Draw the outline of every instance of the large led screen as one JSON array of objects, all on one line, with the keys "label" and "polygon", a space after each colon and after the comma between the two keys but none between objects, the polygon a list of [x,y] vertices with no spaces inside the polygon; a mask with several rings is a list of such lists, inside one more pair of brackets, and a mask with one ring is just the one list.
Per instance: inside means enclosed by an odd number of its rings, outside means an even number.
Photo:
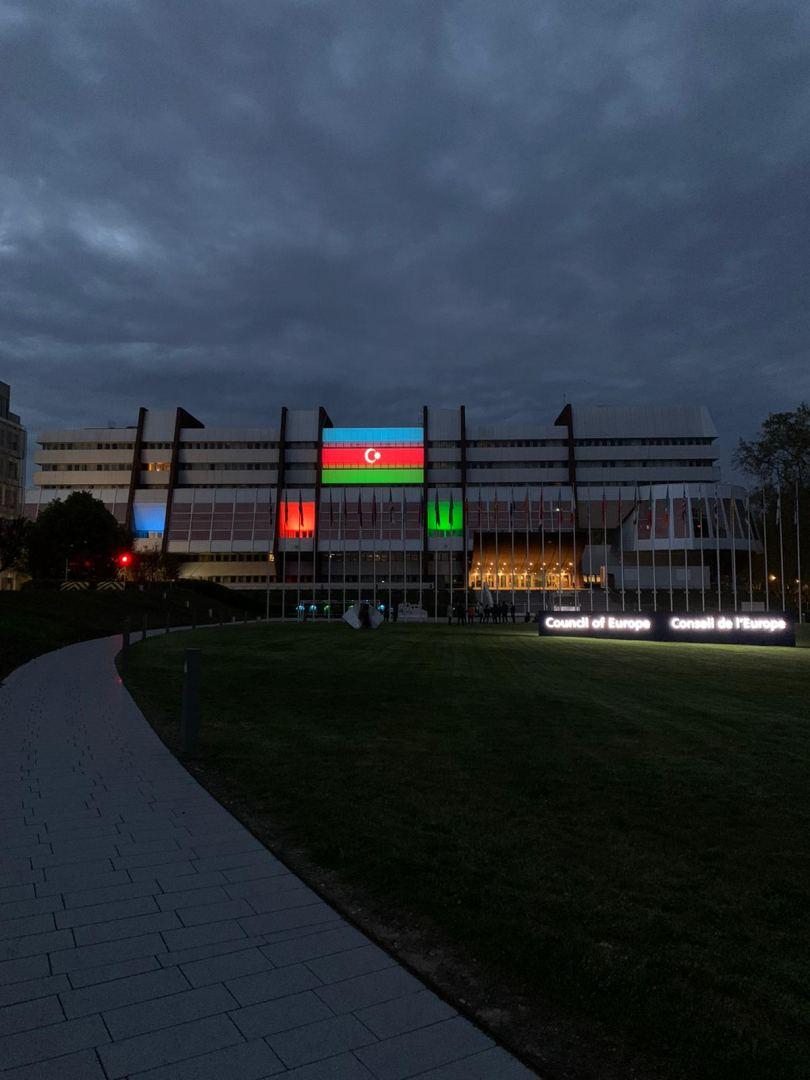
[{"label": "large led screen", "polygon": [[326,428],[323,433],[322,468],[322,483],[350,485],[367,484],[418,484],[424,481],[424,445],[422,428],[397,427],[393,428]]}]

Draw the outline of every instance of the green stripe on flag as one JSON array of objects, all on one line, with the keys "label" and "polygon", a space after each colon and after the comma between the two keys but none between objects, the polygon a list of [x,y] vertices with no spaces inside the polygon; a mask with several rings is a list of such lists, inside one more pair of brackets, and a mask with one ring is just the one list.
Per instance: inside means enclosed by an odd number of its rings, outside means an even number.
[{"label": "green stripe on flag", "polygon": [[322,473],[322,483],[351,485],[366,484],[372,485],[393,484],[419,484],[423,482],[423,468],[371,468],[323,468]]}]

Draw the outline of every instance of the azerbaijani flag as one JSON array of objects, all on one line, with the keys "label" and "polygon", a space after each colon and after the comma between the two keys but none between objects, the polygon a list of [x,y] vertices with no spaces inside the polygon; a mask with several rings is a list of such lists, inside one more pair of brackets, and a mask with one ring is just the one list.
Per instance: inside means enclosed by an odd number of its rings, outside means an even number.
[{"label": "azerbaijani flag", "polygon": [[424,475],[424,440],[422,428],[326,428],[323,432],[322,467],[322,484],[409,484],[422,483]]}]

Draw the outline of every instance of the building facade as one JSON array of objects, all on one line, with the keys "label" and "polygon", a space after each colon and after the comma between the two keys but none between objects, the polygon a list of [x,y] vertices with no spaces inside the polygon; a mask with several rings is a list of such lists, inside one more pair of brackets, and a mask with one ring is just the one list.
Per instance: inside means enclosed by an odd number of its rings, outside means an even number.
[{"label": "building facade", "polygon": [[745,490],[721,481],[715,425],[704,407],[568,407],[550,423],[487,424],[467,417],[466,408],[423,408],[407,427],[336,427],[325,409],[282,409],[273,425],[255,428],[209,428],[181,407],[167,412],[142,408],[131,427],[49,431],[39,435],[33,489],[26,494],[25,513],[32,518],[50,501],[74,490],[92,491],[132,533],[136,550],[159,552],[176,563],[178,576],[206,579],[242,589],[271,588],[301,599],[349,603],[357,599],[406,600],[437,610],[449,595],[486,587],[533,611],[545,604],[548,593],[584,589],[617,596],[651,589],[709,591],[718,577],[734,577],[761,547],[750,522]]},{"label": "building facade", "polygon": [[14,518],[21,515],[23,504],[24,474],[26,450],[26,433],[21,424],[19,416],[10,411],[10,386],[0,381],[0,518]]}]

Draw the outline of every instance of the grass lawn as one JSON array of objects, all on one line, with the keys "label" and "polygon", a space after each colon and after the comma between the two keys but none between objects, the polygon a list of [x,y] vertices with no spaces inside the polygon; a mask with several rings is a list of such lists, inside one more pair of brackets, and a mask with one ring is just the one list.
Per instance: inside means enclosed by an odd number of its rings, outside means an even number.
[{"label": "grass lawn", "polygon": [[[374,634],[357,634],[340,625],[274,625],[231,631],[206,631],[150,641],[133,649],[127,682],[158,729],[170,736],[179,710],[181,651],[192,643],[203,649],[203,772],[252,809],[277,821],[310,860],[384,906],[439,930],[449,947],[483,967],[492,986],[519,987],[543,1019],[547,1007],[570,1016],[579,1033],[590,1024],[619,1055],[638,1052],[651,1068],[644,1075],[732,1080],[806,1080],[810,1066],[810,709],[810,650],[575,640],[540,639],[533,627],[386,626]],[[554,1071],[539,1052],[533,1059],[552,1076],[586,1075],[573,1069]],[[531,1014],[511,1029],[516,1041],[533,1023]]]},{"label": "grass lawn", "polygon": [[[43,653],[81,640],[121,633],[126,617],[130,618],[133,632],[140,631],[144,615],[152,627],[165,625],[167,608],[172,625],[189,625],[195,609],[200,623],[209,621],[208,611],[213,608],[215,620],[221,614],[229,621],[234,613],[242,617],[238,599],[231,605],[184,587],[150,586],[141,591],[135,587],[121,592],[88,590],[81,592],[50,590],[25,590],[17,592],[0,592],[0,680],[21,664]],[[168,591],[168,599],[164,601],[163,594]]]}]

